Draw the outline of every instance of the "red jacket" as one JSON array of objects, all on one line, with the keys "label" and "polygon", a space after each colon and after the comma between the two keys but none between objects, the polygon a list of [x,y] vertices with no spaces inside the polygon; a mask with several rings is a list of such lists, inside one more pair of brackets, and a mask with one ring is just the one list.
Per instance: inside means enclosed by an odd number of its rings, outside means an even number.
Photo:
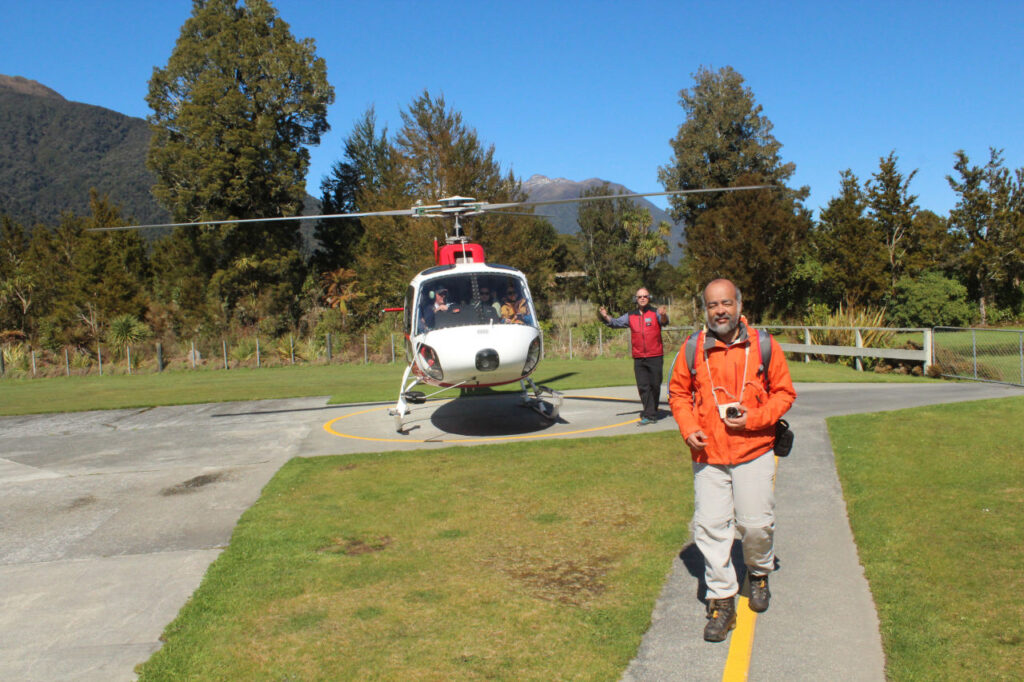
[{"label": "red jacket", "polygon": [[[709,440],[703,450],[691,450],[692,459],[697,462],[726,465],[733,465],[754,459],[773,447],[776,422],[789,410],[796,397],[784,353],[775,340],[771,338],[772,350],[769,368],[762,368],[757,346],[751,348],[750,338],[757,335],[741,316],[740,333],[734,343],[728,346],[712,334],[705,333],[703,347],[697,349],[693,376],[686,362],[685,351],[681,347],[672,369],[669,385],[669,404],[684,439],[701,429]],[[718,402],[722,404],[739,399],[742,385],[742,404],[747,410],[746,430],[740,431],[729,429],[721,419],[712,391],[711,381],[718,389]]]},{"label": "red jacket", "polygon": [[632,358],[642,358],[659,357],[664,355],[661,320],[657,310],[651,307],[646,307],[608,321],[607,324],[612,327],[619,328],[629,327],[631,334]]}]

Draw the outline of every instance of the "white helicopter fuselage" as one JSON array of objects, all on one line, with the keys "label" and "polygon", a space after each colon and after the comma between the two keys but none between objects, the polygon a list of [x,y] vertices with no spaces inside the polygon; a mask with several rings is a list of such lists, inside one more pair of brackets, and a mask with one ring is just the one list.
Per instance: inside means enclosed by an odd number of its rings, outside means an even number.
[{"label": "white helicopter fuselage", "polygon": [[[431,268],[420,273],[410,284],[405,307],[406,349],[412,375],[421,383],[442,387],[464,386],[473,387],[493,386],[520,381],[530,376],[543,356],[542,338],[526,279],[522,272],[506,266],[483,263],[455,263]],[[495,300],[498,295],[505,301],[507,312],[520,315],[503,317]],[[515,295],[509,300],[510,291]]]}]

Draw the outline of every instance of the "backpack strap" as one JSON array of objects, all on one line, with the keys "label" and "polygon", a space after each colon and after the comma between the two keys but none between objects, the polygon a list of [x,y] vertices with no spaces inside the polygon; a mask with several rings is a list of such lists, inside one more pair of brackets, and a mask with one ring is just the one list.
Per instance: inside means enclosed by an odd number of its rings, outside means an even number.
[{"label": "backpack strap", "polygon": [[699,330],[690,335],[684,342],[684,354],[689,371],[692,377],[695,371],[696,355],[698,345],[703,340],[703,330]]},{"label": "backpack strap", "polygon": [[[767,374],[772,352],[771,341],[771,335],[758,327],[756,343],[758,343],[761,361],[761,370],[765,378],[766,388],[768,384]],[[704,331],[700,330],[689,335],[683,345],[685,359],[691,375],[695,372],[697,349],[702,344]]]}]

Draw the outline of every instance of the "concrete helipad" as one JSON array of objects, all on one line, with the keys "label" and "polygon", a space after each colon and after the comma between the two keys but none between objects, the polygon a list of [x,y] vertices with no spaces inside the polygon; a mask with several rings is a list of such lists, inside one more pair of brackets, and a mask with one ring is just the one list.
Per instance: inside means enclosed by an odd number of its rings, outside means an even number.
[{"label": "concrete helipad", "polygon": [[[159,635],[199,583],[207,567],[224,548],[241,513],[256,500],[267,481],[290,457],[443,446],[528,438],[577,438],[676,428],[671,418],[641,429],[636,423],[639,408],[634,387],[567,392],[558,420],[550,423],[517,404],[517,395],[480,395],[468,400],[435,400],[416,407],[398,434],[384,404],[328,406],[325,398],[231,403],[83,413],[0,418],[0,680],[124,680],[160,646]],[[778,487],[780,571],[773,578],[773,607],[757,619],[749,667],[751,679],[883,679],[877,622],[849,530],[823,421],[829,415],[1021,394],[1019,389],[995,385],[939,384],[803,384],[791,418],[798,437],[793,454],[779,466]],[[624,677],[631,680],[721,679],[730,645],[709,646],[698,638],[704,622],[699,593],[699,560],[684,539],[638,655]]]}]

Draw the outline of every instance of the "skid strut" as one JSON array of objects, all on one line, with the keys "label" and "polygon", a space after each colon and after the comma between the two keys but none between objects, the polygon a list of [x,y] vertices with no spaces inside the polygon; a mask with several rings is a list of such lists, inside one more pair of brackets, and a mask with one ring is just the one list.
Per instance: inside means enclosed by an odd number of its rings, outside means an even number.
[{"label": "skid strut", "polygon": [[[528,377],[520,381],[522,389],[520,404],[530,408],[546,419],[553,420],[557,419],[562,400],[562,394],[546,386],[538,386]],[[529,390],[533,390],[533,395],[529,396]]]}]

